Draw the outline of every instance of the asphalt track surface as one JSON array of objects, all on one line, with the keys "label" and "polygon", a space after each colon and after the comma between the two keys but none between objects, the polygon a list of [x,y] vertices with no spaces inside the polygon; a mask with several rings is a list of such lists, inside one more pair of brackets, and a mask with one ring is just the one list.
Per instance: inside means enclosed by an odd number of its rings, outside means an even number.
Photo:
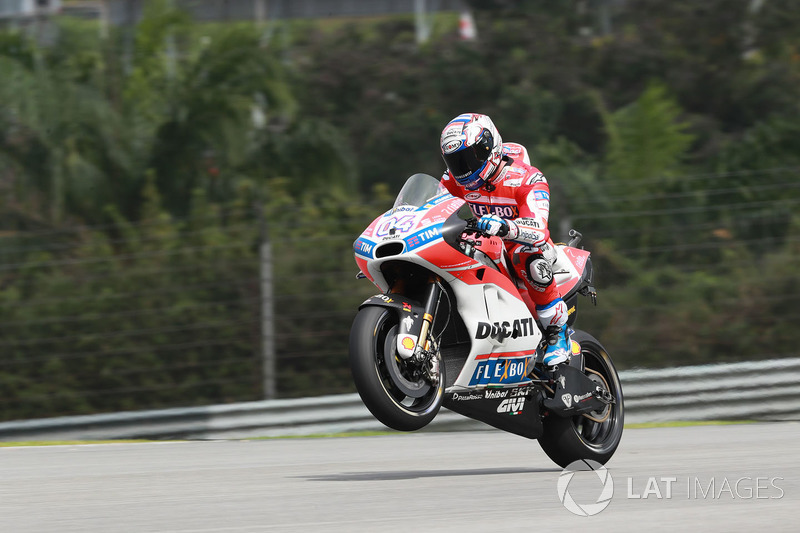
[{"label": "asphalt track surface", "polygon": [[[568,511],[557,496],[557,483],[562,470],[550,462],[534,441],[495,431],[405,434],[365,437],[0,448],[0,532],[188,532],[333,531],[589,531],[800,531],[800,423],[755,424],[625,430],[621,447],[608,465],[615,491],[607,507],[595,516],[580,517]],[[567,492],[579,506],[594,503],[604,487],[595,472],[581,472],[567,486]]]}]

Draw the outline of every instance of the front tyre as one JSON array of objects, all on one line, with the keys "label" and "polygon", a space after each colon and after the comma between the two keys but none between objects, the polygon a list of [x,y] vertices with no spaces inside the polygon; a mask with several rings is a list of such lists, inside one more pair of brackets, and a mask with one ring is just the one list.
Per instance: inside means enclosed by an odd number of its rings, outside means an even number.
[{"label": "front tyre", "polygon": [[601,413],[594,412],[567,418],[550,415],[544,419],[544,432],[538,441],[546,454],[562,468],[579,459],[590,459],[604,465],[612,456],[620,443],[623,430],[624,418],[624,409],[622,389],[617,372],[607,352],[595,338],[583,331],[576,331],[572,338],[580,344],[585,363],[586,375],[607,387],[616,402]]},{"label": "front tyre", "polygon": [[429,382],[419,370],[396,355],[396,343],[399,321],[395,311],[380,307],[370,306],[361,309],[354,320],[350,334],[349,362],[356,388],[364,403],[372,414],[387,427],[402,431],[415,431],[427,425],[436,415],[440,409],[445,386],[444,365],[440,363],[438,381],[435,385]]}]

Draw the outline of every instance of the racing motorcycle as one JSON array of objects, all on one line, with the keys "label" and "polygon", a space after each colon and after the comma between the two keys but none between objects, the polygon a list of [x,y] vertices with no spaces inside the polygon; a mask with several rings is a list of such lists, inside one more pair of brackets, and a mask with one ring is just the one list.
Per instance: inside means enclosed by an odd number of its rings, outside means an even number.
[{"label": "racing motorcycle", "polygon": [[[531,439],[536,439],[549,457],[563,467],[578,459],[591,459],[603,464],[611,458],[621,439],[624,417],[623,396],[618,374],[605,348],[588,333],[576,329],[571,336],[571,359],[552,374],[542,364],[545,343],[539,323],[529,310],[530,296],[515,272],[501,239],[481,233],[466,202],[439,189],[439,181],[429,175],[416,174],[407,180],[391,209],[374,220],[353,243],[359,278],[369,279],[381,292],[361,303],[350,332],[349,362],[356,387],[367,409],[384,425],[400,431],[416,431],[432,421],[442,406],[499,429]],[[554,276],[569,311],[569,327],[575,323],[578,295],[587,296],[596,304],[590,253],[577,247],[582,235],[572,229],[570,243],[558,245]]]}]

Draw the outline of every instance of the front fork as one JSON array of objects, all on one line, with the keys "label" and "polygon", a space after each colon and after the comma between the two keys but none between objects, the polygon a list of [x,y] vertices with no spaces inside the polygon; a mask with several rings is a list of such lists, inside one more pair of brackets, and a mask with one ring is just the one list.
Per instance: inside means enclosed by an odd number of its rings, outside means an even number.
[{"label": "front fork", "polygon": [[431,279],[425,302],[422,317],[420,331],[415,349],[411,359],[414,362],[421,365],[430,381],[435,385],[438,385],[439,375],[439,357],[437,356],[438,348],[432,334],[432,327],[435,314],[440,302],[442,291],[438,276]]}]

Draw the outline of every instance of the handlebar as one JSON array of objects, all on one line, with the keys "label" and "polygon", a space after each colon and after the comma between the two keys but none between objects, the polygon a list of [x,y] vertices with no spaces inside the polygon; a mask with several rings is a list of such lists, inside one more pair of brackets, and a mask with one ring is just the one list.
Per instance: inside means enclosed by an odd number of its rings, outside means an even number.
[{"label": "handlebar", "polygon": [[[472,257],[474,252],[475,247],[479,245],[478,238],[488,238],[492,236],[478,229],[477,224],[477,218],[471,218],[466,221],[466,225],[457,239],[461,244],[466,255]],[[468,238],[467,235],[474,235],[476,238]]]},{"label": "handlebar", "polygon": [[[483,238],[490,238],[493,236],[477,228],[477,218],[471,218],[466,221],[466,226],[462,233],[473,234]],[[566,245],[570,247],[577,247],[583,237],[581,233],[574,229],[569,229],[568,235],[571,239]]]},{"label": "handlebar", "polygon": [[477,228],[477,218],[471,218],[466,221],[467,223],[463,233],[470,233],[475,234],[479,237],[489,238],[493,236]]},{"label": "handlebar", "polygon": [[581,233],[574,229],[570,229],[568,234],[571,239],[566,245],[570,247],[575,247],[579,244],[583,237]]}]

